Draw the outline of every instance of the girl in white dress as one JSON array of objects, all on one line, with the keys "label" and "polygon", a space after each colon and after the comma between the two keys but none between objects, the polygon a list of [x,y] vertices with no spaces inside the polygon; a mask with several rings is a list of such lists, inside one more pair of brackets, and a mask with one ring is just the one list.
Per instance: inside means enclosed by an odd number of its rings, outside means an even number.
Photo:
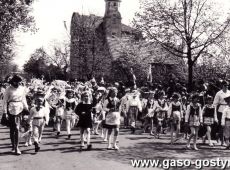
[{"label": "girl in white dress", "polygon": [[203,121],[202,118],[202,113],[200,104],[198,103],[199,99],[199,95],[197,94],[193,94],[191,103],[188,105],[185,117],[185,123],[188,124],[189,124],[191,132],[190,136],[188,140],[186,148],[191,149],[190,143],[192,138],[194,139],[193,144],[195,150],[198,150],[196,143],[197,141],[199,127]]},{"label": "girl in white dress", "polygon": [[224,109],[221,121],[221,124],[224,129],[224,136],[226,141],[226,145],[227,145],[226,149],[230,149],[230,143],[229,145],[230,135],[230,96],[225,97],[224,99],[227,103],[227,107]]},{"label": "girl in white dress", "polygon": [[77,101],[75,97],[74,96],[74,91],[70,89],[69,89],[67,90],[66,91],[66,95],[64,107],[65,113],[66,127],[68,138],[69,140],[71,137],[71,130],[74,126],[76,122],[77,116],[75,112],[75,110],[77,106]]},{"label": "girl in white dress", "polygon": [[[179,94],[175,93],[172,97],[172,101],[169,105],[168,112],[168,117],[170,120],[171,137],[171,144],[172,144],[178,140],[179,138],[180,126],[181,120],[183,116],[182,109],[182,105],[180,101],[179,100],[179,96],[180,98]],[[174,137],[174,131],[175,133],[175,139],[174,139],[173,135]]]}]

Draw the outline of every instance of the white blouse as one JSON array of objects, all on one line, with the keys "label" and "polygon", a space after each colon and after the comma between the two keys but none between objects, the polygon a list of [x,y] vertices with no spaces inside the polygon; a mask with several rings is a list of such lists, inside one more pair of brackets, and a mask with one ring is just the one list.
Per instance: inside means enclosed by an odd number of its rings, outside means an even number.
[{"label": "white blouse", "polygon": [[24,109],[28,110],[28,105],[26,99],[26,95],[25,88],[22,86],[17,87],[19,88],[15,88],[11,86],[7,88],[4,94],[3,103],[3,108],[5,113],[7,113],[7,107],[10,114],[15,115],[16,115],[20,114],[23,110]]}]

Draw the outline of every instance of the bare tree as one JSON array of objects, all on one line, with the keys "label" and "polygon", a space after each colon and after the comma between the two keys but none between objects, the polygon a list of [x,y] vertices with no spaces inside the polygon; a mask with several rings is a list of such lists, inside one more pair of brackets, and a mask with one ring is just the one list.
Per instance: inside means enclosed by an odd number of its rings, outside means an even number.
[{"label": "bare tree", "polygon": [[63,74],[66,75],[65,79],[67,79],[69,73],[68,72],[70,65],[70,42],[68,41],[64,41],[60,43],[54,42],[53,45],[50,46],[50,52],[47,56],[46,60],[51,64],[55,65],[56,66],[61,70],[62,70]]},{"label": "bare tree", "polygon": [[230,26],[230,21],[228,16],[220,22],[219,16],[217,12],[215,12],[214,5],[210,3],[206,0],[175,0],[171,1],[165,0],[142,0],[142,11],[136,14],[136,18],[134,21],[136,28],[142,31],[149,41],[153,41],[158,43],[165,49],[175,56],[180,57],[178,58],[186,59],[188,68],[188,86],[190,91],[192,89],[193,71],[193,65],[197,62],[198,58],[202,56],[207,51],[209,46],[215,43],[225,32],[225,30]]}]

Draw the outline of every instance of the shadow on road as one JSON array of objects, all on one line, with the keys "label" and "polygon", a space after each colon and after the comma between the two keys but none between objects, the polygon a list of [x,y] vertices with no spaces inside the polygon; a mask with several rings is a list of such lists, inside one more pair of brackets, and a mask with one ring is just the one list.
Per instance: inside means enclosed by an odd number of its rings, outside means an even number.
[{"label": "shadow on road", "polygon": [[218,157],[220,158],[225,157],[229,157],[230,152],[229,150],[227,151],[220,148],[211,148],[203,146],[203,147],[199,146],[200,150],[198,151],[190,150],[186,150],[185,145],[186,144],[180,143],[173,145],[172,145],[165,143],[151,142],[153,143],[146,142],[142,142],[140,143],[133,145],[135,146],[125,147],[126,148],[121,147],[119,151],[114,151],[100,152],[97,156],[99,159],[111,161],[117,161],[126,164],[130,164],[132,159],[141,159],[139,160],[148,159],[162,160],[169,159],[175,159],[173,160],[182,159],[187,159],[191,160],[196,159],[210,159]]}]

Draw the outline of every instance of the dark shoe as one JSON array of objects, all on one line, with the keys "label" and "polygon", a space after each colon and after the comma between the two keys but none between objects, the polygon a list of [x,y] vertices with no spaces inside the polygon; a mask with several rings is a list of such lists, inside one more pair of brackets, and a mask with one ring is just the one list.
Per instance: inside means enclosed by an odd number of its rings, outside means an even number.
[{"label": "dark shoe", "polygon": [[56,138],[59,138],[60,132],[57,132],[57,134]]},{"label": "dark shoe", "polygon": [[35,152],[37,153],[40,149],[39,144],[36,142],[34,142],[35,148]]},{"label": "dark shoe", "polygon": [[91,145],[87,145],[87,150],[91,150],[92,149],[92,145],[90,144]]},{"label": "dark shoe", "polygon": [[16,152],[16,148],[14,147],[13,146],[11,152],[14,153]]},{"label": "dark shoe", "polygon": [[68,139],[71,139],[71,134],[69,134],[68,137]]},{"label": "dark shoe", "polygon": [[135,132],[135,128],[133,126],[131,129],[131,134],[134,134]]}]

